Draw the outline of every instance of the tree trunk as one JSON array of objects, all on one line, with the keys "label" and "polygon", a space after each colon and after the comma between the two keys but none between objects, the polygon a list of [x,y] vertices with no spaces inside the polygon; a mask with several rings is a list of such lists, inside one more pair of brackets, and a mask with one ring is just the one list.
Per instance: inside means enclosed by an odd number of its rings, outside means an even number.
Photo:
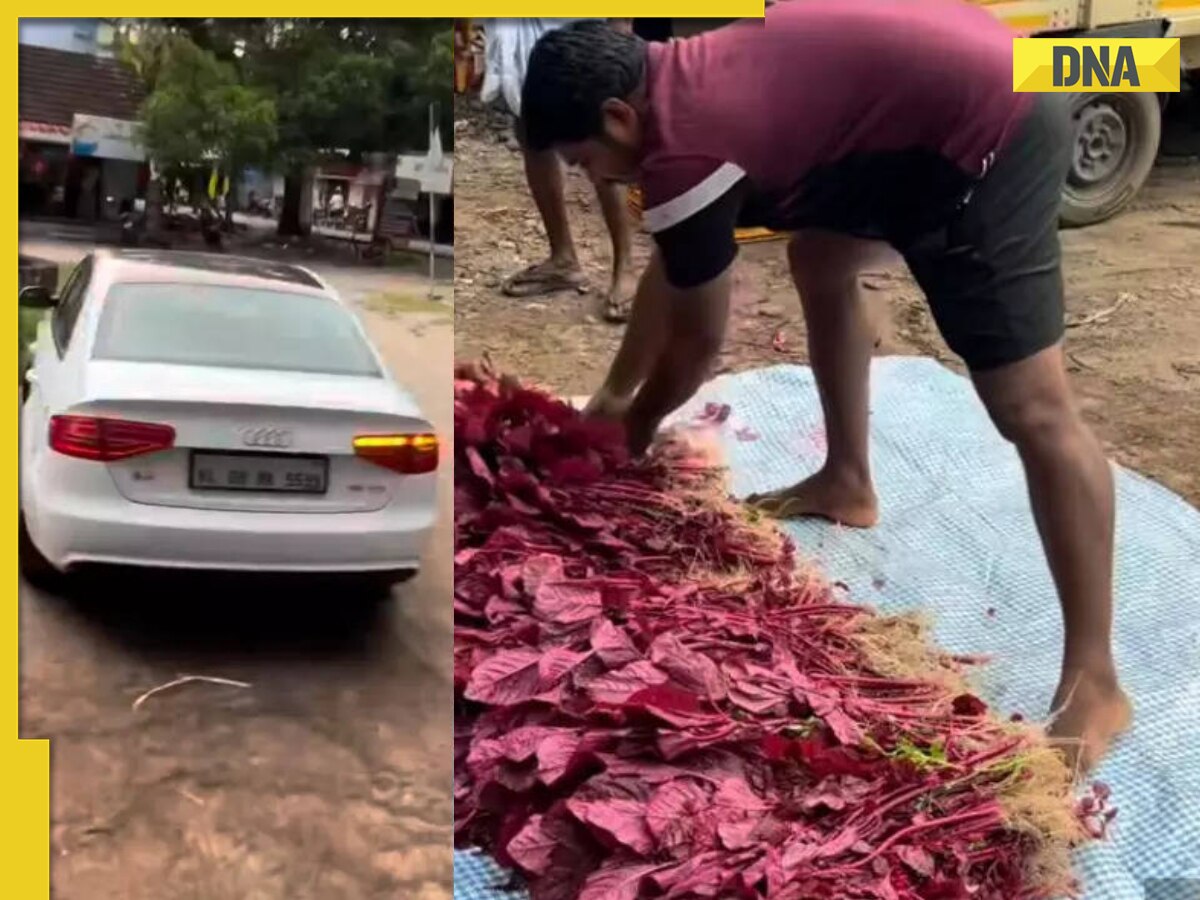
[{"label": "tree trunk", "polygon": [[383,225],[389,197],[395,184],[396,155],[387,155],[386,162],[386,174],[376,196],[376,202],[375,217],[372,232],[372,243],[379,244],[384,240]]},{"label": "tree trunk", "polygon": [[145,228],[149,234],[159,234],[163,229],[163,199],[162,182],[160,178],[152,176],[148,181],[146,188]]},{"label": "tree trunk", "polygon": [[308,200],[306,191],[304,189],[306,181],[302,170],[297,169],[287,172],[284,179],[284,198],[277,231],[278,236],[304,236],[310,232],[301,214],[302,204]]}]

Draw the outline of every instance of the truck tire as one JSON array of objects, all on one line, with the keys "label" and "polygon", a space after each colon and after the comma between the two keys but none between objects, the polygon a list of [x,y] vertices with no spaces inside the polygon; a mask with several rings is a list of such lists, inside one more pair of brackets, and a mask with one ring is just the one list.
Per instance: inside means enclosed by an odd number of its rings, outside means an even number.
[{"label": "truck tire", "polygon": [[1086,226],[1106,220],[1123,208],[1141,187],[1153,167],[1158,150],[1162,125],[1162,109],[1158,95],[1151,93],[1085,93],[1073,98],[1071,109],[1075,130],[1072,164],[1063,193],[1060,220],[1065,227]]}]

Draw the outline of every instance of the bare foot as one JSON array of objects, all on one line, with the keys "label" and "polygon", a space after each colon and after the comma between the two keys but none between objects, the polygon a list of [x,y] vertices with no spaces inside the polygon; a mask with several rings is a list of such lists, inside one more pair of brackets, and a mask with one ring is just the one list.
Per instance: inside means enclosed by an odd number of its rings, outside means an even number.
[{"label": "bare foot", "polygon": [[870,528],[878,522],[878,502],[872,486],[860,478],[832,474],[830,469],[823,468],[808,478],[789,488],[749,497],[747,503],[759,510],[776,518],[821,517],[849,527]]},{"label": "bare foot", "polygon": [[548,294],[566,290],[585,291],[587,286],[586,277],[577,263],[560,261],[551,259],[528,267],[513,275],[504,282],[501,289],[504,294],[515,297],[525,297]]},{"label": "bare foot", "polygon": [[627,265],[618,273],[614,275],[604,299],[602,314],[605,321],[612,323],[624,323],[628,321],[634,295],[636,291],[636,276]]},{"label": "bare foot", "polygon": [[1087,774],[1100,762],[1114,740],[1131,725],[1133,712],[1132,705],[1112,676],[1097,678],[1086,675],[1079,675],[1061,683],[1052,705],[1052,713],[1056,715],[1048,731],[1051,742],[1061,750],[1071,768],[1078,774]]}]

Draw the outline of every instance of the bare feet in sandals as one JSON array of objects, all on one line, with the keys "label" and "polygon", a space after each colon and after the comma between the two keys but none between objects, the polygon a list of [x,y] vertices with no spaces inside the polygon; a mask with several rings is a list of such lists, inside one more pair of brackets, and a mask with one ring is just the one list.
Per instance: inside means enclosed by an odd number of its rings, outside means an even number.
[{"label": "bare feet in sandals", "polygon": [[577,263],[551,259],[528,267],[513,275],[502,284],[501,289],[505,295],[515,297],[526,297],[550,294],[570,290],[583,293],[587,288],[587,279]]},{"label": "bare feet in sandals", "polygon": [[624,266],[620,271],[614,274],[604,299],[602,314],[605,321],[616,324],[624,323],[628,321],[637,284],[637,277],[630,266]]},{"label": "bare feet in sandals", "polygon": [[746,502],[760,511],[777,518],[820,517],[849,527],[870,528],[878,522],[878,502],[871,484],[860,477],[841,473],[826,467],[793,486],[768,493],[751,495]]}]

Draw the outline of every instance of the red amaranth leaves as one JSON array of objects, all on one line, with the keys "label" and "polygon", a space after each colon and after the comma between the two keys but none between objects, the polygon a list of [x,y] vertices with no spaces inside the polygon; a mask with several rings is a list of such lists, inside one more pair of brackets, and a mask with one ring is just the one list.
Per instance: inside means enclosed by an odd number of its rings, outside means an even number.
[{"label": "red amaranth leaves", "polygon": [[[733,509],[709,501],[715,476],[708,462],[680,443],[661,445],[646,461],[629,461],[618,426],[589,420],[545,394],[465,370],[455,382],[455,536],[456,838],[483,847],[522,875],[534,900],[640,900],[644,897],[913,900],[928,897],[1038,900],[1063,887],[1025,884],[1033,840],[1006,827],[996,799],[1023,748],[975,696],[950,694],[936,683],[888,678],[871,669],[849,634],[862,610],[845,604],[831,587],[798,572],[791,542],[766,540]],[[1103,796],[1093,795],[1077,811],[1098,834],[1111,816]]]}]

